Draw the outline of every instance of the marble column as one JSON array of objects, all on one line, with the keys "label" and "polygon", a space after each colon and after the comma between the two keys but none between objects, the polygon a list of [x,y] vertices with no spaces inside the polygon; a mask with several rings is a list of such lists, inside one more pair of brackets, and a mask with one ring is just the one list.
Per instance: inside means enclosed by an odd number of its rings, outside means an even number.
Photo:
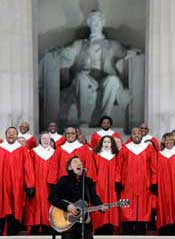
[{"label": "marble column", "polygon": [[145,106],[145,120],[148,124],[151,130],[151,133],[155,135],[160,138],[162,134],[171,130],[175,129],[175,0],[147,0],[147,29],[146,36],[147,34],[146,43],[146,63]]},{"label": "marble column", "polygon": [[37,59],[38,52],[37,41],[37,22],[35,18],[36,16],[37,0],[1,0],[0,3],[0,71],[0,137],[4,137],[4,130],[11,125],[18,126],[19,122],[23,120],[29,121],[33,130],[36,131],[38,127],[38,98]]}]

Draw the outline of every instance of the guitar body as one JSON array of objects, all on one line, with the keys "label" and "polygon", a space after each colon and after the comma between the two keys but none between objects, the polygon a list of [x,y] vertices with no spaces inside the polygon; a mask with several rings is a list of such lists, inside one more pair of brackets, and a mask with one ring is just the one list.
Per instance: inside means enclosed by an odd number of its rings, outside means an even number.
[{"label": "guitar body", "polygon": [[[77,222],[83,223],[81,222],[84,221],[85,223],[89,223],[91,221],[90,220],[89,212],[100,210],[102,205],[91,207],[87,207],[87,203],[82,201],[82,200],[76,201],[78,202],[73,203],[76,208],[80,211],[80,214],[77,216],[75,216],[70,213],[53,206],[50,207],[49,214],[49,218],[51,227],[55,229],[58,232],[63,232],[68,230]],[[109,208],[117,206],[118,207],[127,207],[130,205],[130,201],[127,199],[121,199],[117,202],[105,204],[103,204]],[[84,215],[82,218],[82,206],[84,209]]]},{"label": "guitar body", "polygon": [[[55,229],[58,232],[63,232],[68,230],[77,222],[81,222],[81,212],[80,215],[76,217],[71,214],[72,213],[66,212],[56,207],[52,206],[51,205],[49,212],[49,216],[51,227]],[[84,205],[85,211],[85,223],[89,223],[90,222],[90,218],[89,214],[86,213],[87,205],[85,201]],[[74,203],[74,205],[75,207],[81,211],[82,206],[82,200],[80,200]]]}]

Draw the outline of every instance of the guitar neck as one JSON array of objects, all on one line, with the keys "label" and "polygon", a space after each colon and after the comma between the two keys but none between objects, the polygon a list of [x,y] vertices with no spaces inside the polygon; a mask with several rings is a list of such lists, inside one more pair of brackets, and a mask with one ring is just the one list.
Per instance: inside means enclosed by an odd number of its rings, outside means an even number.
[{"label": "guitar neck", "polygon": [[114,203],[103,204],[96,206],[89,207],[87,208],[87,212],[92,212],[100,210],[103,205],[107,206],[108,208],[117,207],[115,206],[120,206],[120,202],[112,202]]}]

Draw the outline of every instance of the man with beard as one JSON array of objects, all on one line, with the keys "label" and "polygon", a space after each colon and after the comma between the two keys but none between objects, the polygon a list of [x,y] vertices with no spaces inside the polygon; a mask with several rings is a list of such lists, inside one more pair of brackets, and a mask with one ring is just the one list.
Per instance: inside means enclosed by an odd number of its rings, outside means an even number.
[{"label": "man with beard", "polygon": [[119,153],[118,158],[118,162],[116,168],[116,190],[118,194],[120,194],[121,198],[128,198],[130,201],[130,207],[126,210],[121,209],[121,217],[120,219],[122,223],[122,234],[133,235],[142,235],[146,234],[146,222],[149,222],[151,218],[152,200],[152,193],[155,194],[157,190],[157,157],[156,152],[150,144],[142,142],[142,136],[140,128],[133,128],[131,132],[131,137],[132,141],[127,144],[123,146]]},{"label": "man with beard", "polygon": [[95,149],[98,144],[100,140],[103,136],[113,136],[111,137],[116,138],[120,140],[122,144],[122,139],[119,133],[118,132],[114,132],[111,128],[113,123],[112,118],[106,115],[104,116],[100,119],[99,123],[101,127],[101,129],[99,131],[95,132],[92,134],[90,144],[93,149]]}]

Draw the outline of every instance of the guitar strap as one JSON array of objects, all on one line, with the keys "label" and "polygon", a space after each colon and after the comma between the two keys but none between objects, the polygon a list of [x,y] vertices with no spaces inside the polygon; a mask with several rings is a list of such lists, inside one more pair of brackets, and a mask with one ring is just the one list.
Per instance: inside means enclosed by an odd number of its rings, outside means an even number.
[{"label": "guitar strap", "polygon": [[88,204],[89,204],[91,200],[90,195],[90,193],[88,185],[86,183],[86,179],[85,182],[85,191],[87,198]]},{"label": "guitar strap", "polygon": [[[91,200],[89,188],[88,184],[86,183],[86,179],[85,181],[85,194],[87,198],[87,206],[90,204]],[[85,220],[85,224],[89,224],[91,222],[91,218],[89,213],[87,213],[87,218]]]}]

